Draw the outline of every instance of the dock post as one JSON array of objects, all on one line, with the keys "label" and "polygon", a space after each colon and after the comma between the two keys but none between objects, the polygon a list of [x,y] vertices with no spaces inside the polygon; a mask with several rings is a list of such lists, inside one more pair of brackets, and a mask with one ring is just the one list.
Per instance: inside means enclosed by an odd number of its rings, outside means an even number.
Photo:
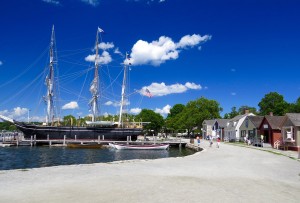
[{"label": "dock post", "polygon": [[129,143],[129,136],[127,136],[127,146]]},{"label": "dock post", "polygon": [[49,143],[49,147],[51,147],[52,143],[50,139]]},{"label": "dock post", "polygon": [[17,138],[17,142],[16,143],[18,147],[19,145],[19,140]]},{"label": "dock post", "polygon": [[36,133],[34,136],[34,145],[36,145]]},{"label": "dock post", "polygon": [[33,144],[33,136],[31,136],[30,142],[31,148]]},{"label": "dock post", "polygon": [[66,144],[66,135],[64,135],[63,146],[67,145]]},{"label": "dock post", "polygon": [[104,135],[102,135],[102,140],[104,140]]},{"label": "dock post", "polygon": [[47,134],[47,140],[49,140],[49,134]]},{"label": "dock post", "polygon": [[75,135],[75,142],[77,139],[77,135]]},{"label": "dock post", "polygon": [[100,135],[98,135],[98,144],[100,144]]},{"label": "dock post", "polygon": [[156,136],[154,136],[154,144],[156,144]]},{"label": "dock post", "polygon": [[130,142],[132,141],[131,136],[129,136]]}]

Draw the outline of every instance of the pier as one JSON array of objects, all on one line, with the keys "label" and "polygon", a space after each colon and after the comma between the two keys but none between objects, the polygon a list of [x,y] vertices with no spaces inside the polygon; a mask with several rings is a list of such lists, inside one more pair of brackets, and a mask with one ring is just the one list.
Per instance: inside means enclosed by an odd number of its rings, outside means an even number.
[{"label": "pier", "polygon": [[144,145],[148,144],[168,144],[172,147],[184,147],[187,145],[187,141],[180,138],[157,139],[157,137],[153,136],[154,137],[149,137],[145,140],[138,139],[137,141],[132,141],[130,136],[127,137],[127,141],[112,140],[108,140],[103,137],[105,136],[98,136],[98,139],[66,139],[66,135],[63,139],[50,139],[38,140],[35,136],[31,136],[31,139],[24,139],[23,136],[19,135],[20,136],[9,136],[3,137],[0,143],[2,143],[2,146],[63,146],[61,147],[66,146],[69,144],[95,145],[108,145],[109,143],[132,144],[140,144]]}]

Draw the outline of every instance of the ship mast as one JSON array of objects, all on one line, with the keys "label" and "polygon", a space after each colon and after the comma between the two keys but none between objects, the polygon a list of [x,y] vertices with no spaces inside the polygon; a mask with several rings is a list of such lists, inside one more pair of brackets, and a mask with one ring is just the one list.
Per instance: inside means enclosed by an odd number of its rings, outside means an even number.
[{"label": "ship mast", "polygon": [[[126,64],[124,62],[124,73],[122,87],[121,98],[120,109],[119,118],[118,127],[119,127],[123,126],[122,117],[123,112],[123,108],[125,96],[126,81],[127,73],[127,68],[128,68]],[[126,59],[128,60],[126,60],[130,65],[129,60],[129,56],[126,52]]]},{"label": "ship mast", "polygon": [[46,77],[46,81],[45,81],[47,88],[47,94],[45,97],[46,102],[47,104],[47,108],[46,123],[48,124],[53,122],[54,116],[53,97],[54,99],[54,61],[54,45],[55,41],[54,28],[54,24],[52,28],[52,33],[51,38],[49,55],[50,55],[49,71],[49,75]]},{"label": "ship mast", "polygon": [[92,98],[90,102],[91,106],[92,116],[92,122],[95,122],[98,114],[98,105],[99,87],[99,83],[98,66],[99,66],[98,61],[98,41],[99,29],[97,29],[96,40],[95,47],[96,45],[95,63],[95,69],[94,78],[90,87],[90,91],[92,95]]}]

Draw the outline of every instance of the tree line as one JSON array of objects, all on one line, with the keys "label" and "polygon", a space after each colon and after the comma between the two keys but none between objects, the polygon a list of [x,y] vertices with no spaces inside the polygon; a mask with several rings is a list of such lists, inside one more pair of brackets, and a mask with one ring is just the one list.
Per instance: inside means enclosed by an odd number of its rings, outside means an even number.
[{"label": "tree line", "polygon": [[[216,101],[202,97],[200,98],[189,102],[185,105],[181,104],[176,104],[170,109],[170,113],[165,118],[160,114],[148,109],[144,109],[137,115],[125,114],[124,117],[127,122],[151,122],[144,126],[145,132],[156,134],[160,132],[177,132],[183,129],[189,134],[193,131],[195,132],[199,132],[202,126],[204,120],[221,118],[220,114],[223,110],[219,103]],[[270,92],[264,96],[258,104],[259,110],[254,107],[244,105],[238,108],[234,106],[229,113],[225,113],[223,118],[228,119],[232,118],[238,115],[244,114],[245,110],[256,115],[268,115],[271,111],[274,115],[281,116],[286,114],[284,113],[300,113],[300,97],[293,103],[289,103],[284,100],[284,97],[276,92]],[[63,119],[60,125],[69,126],[84,126],[86,120],[90,120],[90,117],[85,117],[76,119],[73,115],[66,115]],[[16,130],[15,126],[6,122],[0,122],[0,130]],[[118,115],[99,116],[98,120],[114,121],[118,121]]]}]

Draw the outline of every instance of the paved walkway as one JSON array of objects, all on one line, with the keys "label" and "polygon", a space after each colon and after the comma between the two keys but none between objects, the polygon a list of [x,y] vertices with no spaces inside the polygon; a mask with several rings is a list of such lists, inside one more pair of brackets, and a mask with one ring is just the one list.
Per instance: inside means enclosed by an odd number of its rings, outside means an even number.
[{"label": "paved walkway", "polygon": [[0,202],[84,202],[172,202],[245,202],[299,202],[300,196],[300,161],[276,154],[250,148],[221,143],[220,148],[216,148],[215,142],[210,148],[208,142],[203,140],[200,145],[206,150],[187,157],[161,159],[153,160],[139,160],[83,165],[63,166],[24,170],[0,171]]}]

